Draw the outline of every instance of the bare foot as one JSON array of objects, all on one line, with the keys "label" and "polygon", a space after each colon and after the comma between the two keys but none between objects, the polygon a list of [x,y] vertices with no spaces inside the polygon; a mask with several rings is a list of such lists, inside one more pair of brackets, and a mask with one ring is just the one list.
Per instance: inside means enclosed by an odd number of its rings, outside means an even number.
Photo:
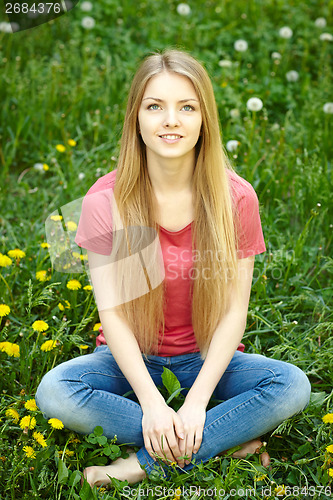
[{"label": "bare foot", "polygon": [[123,481],[127,480],[131,484],[140,481],[146,477],[146,473],[140,466],[135,453],[131,453],[127,459],[119,458],[107,466],[91,466],[86,468],[83,473],[87,481],[91,487],[95,486],[104,486],[110,483],[111,479],[107,476],[114,477],[119,480]]},{"label": "bare foot", "polygon": [[[252,440],[242,444],[240,449],[235,452],[231,455],[234,458],[245,458],[248,454],[252,454],[259,453],[260,449],[263,445],[262,441],[259,439],[255,439],[253,440]],[[267,451],[266,451],[262,453],[261,453],[260,457],[261,463],[264,467],[268,467],[270,464],[270,457]],[[223,454],[225,453],[224,451]]]}]

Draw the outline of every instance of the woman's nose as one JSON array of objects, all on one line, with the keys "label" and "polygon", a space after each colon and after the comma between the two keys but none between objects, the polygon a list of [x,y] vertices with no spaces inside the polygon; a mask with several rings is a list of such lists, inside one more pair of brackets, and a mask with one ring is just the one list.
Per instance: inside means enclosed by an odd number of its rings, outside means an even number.
[{"label": "woman's nose", "polygon": [[169,127],[175,127],[180,125],[179,119],[175,110],[168,110],[167,109],[166,114],[164,121],[164,126]]}]

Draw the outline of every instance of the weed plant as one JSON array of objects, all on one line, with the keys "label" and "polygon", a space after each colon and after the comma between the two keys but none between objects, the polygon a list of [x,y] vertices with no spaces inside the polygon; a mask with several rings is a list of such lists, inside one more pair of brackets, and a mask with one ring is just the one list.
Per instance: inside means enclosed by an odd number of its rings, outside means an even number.
[{"label": "weed plant", "polygon": [[[102,0],[91,5],[81,2],[68,14],[37,28],[12,34],[0,31],[0,360],[0,433],[0,498],[4,500],[59,499],[224,499],[331,498],[333,475],[333,417],[332,384],[333,377],[332,302],[332,154],[333,110],[332,77],[333,23],[332,2],[289,0],[191,1],[181,8],[175,0],[116,1]],[[104,464],[126,454],[126,448],[103,436],[101,427],[88,436],[81,436],[64,429],[60,421],[46,421],[34,403],[35,390],[43,375],[58,363],[93,351],[99,319],[86,274],[63,274],[52,268],[45,238],[44,221],[57,208],[84,195],[95,179],[115,168],[129,83],[140,60],[148,53],[168,47],[184,48],[204,63],[213,81],[223,132],[223,138],[236,171],[254,185],[259,198],[267,252],[257,257],[245,336],[246,351],[294,363],[307,373],[312,385],[312,400],[304,412],[282,423],[277,429],[263,437],[272,460],[271,470],[263,469],[257,455],[241,459],[217,457],[185,474],[174,465],[167,480],[156,471],[141,483],[131,486],[113,479],[109,490],[81,486],[81,471],[90,464]],[[176,382],[169,373],[160,390],[175,408],[182,396]],[[262,110],[250,111],[246,105],[251,96],[263,102]],[[236,40],[246,40],[247,51],[235,50]],[[281,36],[280,28],[289,27],[293,33],[288,39]],[[93,28],[84,28],[86,16],[93,18]]]}]

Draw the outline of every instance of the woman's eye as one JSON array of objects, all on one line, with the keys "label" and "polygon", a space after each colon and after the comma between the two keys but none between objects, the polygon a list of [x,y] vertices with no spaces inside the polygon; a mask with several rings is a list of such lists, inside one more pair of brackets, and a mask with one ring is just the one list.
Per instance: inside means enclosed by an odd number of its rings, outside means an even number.
[{"label": "woman's eye", "polygon": [[152,104],[148,106],[148,109],[150,109],[154,110],[159,109],[160,106],[156,104]]},{"label": "woman's eye", "polygon": [[192,111],[194,110],[193,106],[189,105],[184,105],[183,109],[186,111]]}]

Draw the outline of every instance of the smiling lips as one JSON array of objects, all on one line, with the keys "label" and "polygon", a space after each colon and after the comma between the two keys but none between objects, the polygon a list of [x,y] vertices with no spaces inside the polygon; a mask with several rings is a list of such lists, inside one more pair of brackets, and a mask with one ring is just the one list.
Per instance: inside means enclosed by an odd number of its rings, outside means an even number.
[{"label": "smiling lips", "polygon": [[161,138],[168,141],[176,141],[182,138],[182,136],[177,134],[163,134],[165,135],[160,135],[160,139]]}]

